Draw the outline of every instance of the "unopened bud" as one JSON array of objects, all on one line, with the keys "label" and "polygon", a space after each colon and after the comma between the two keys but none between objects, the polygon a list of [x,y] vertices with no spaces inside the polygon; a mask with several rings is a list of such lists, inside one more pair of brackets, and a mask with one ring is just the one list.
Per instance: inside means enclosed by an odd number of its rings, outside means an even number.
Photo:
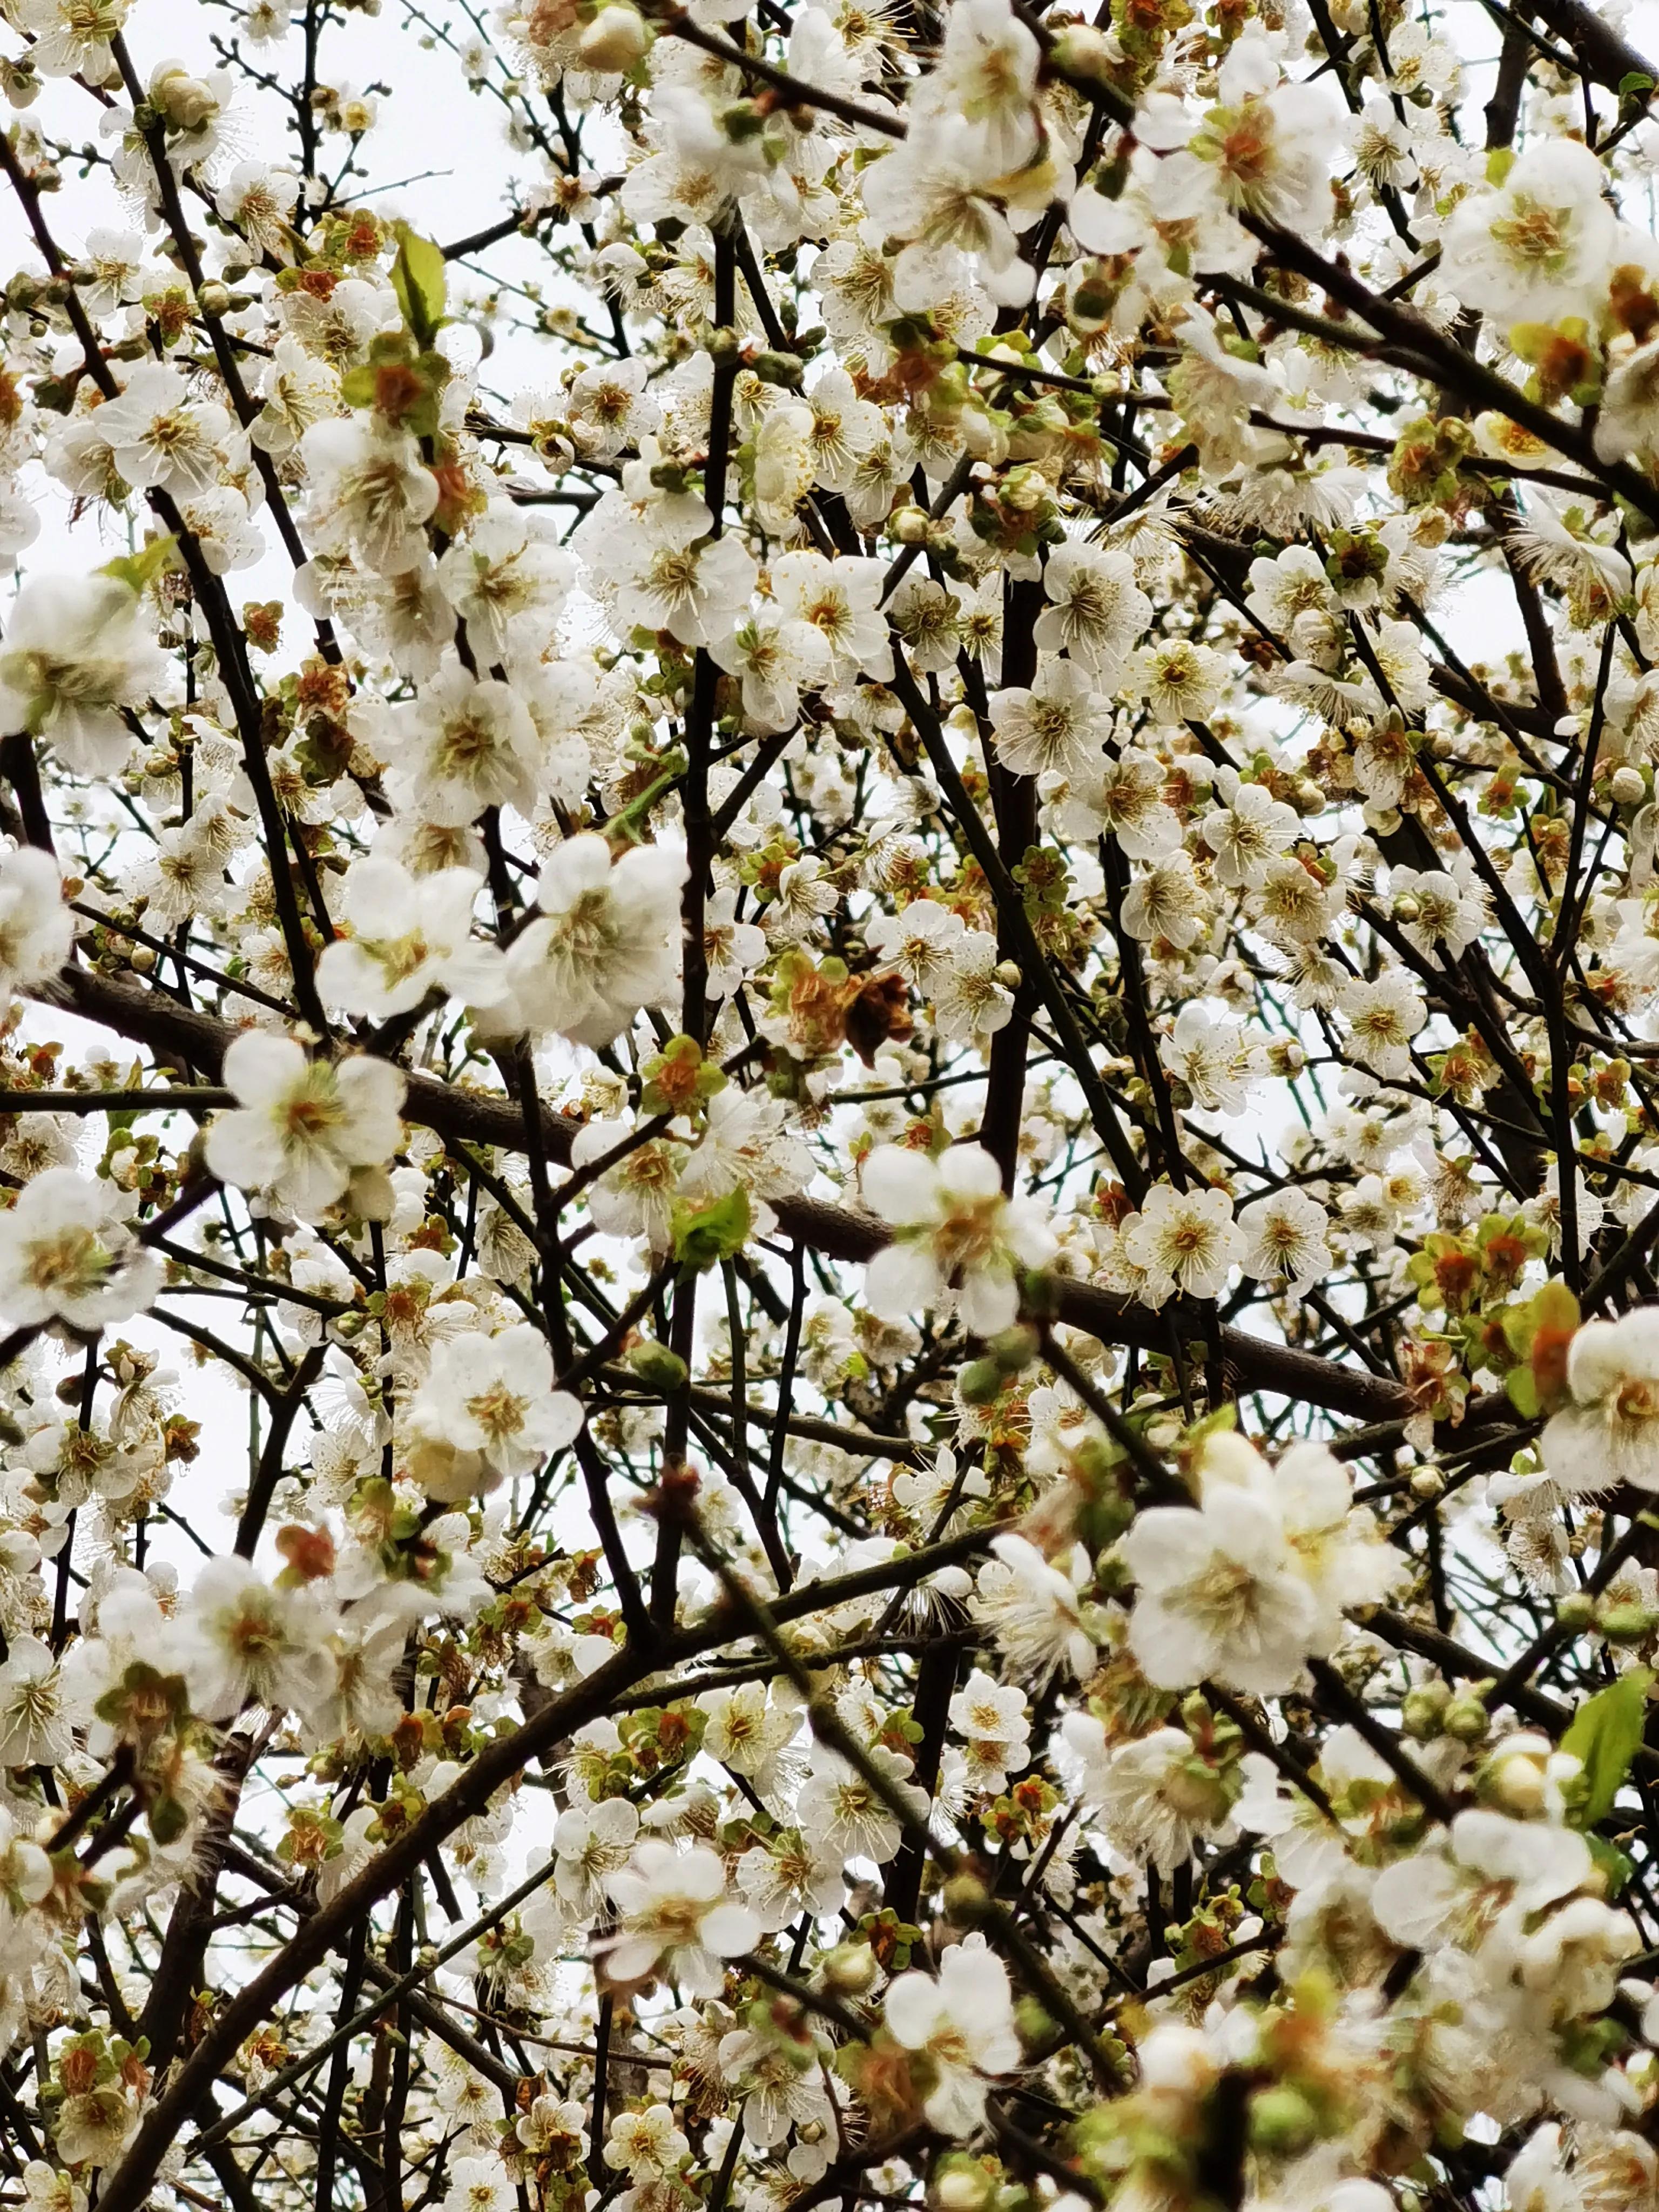
[{"label": "unopened bud", "polygon": [[1318,2119],[1307,2097],[1294,2087],[1282,2084],[1259,2092],[1250,2100],[1249,2129],[1250,2143],[1258,2150],[1279,2156],[1294,2155],[1308,2148],[1317,2137]]},{"label": "unopened bud", "polygon": [[1646,783],[1639,769],[1627,764],[1616,769],[1611,778],[1609,787],[1613,799],[1620,805],[1635,805],[1642,803],[1646,794]]},{"label": "unopened bud", "polygon": [[1023,2048],[1029,2057],[1035,2057],[1052,2051],[1061,2039],[1061,2032],[1054,2020],[1038,1999],[1025,1996],[1016,2006],[1016,2030]]},{"label": "unopened bud", "polygon": [[643,58],[653,43],[653,33],[637,10],[625,0],[617,0],[615,4],[606,6],[585,28],[578,42],[578,57],[583,66],[598,73],[627,73]]},{"label": "unopened bud", "polygon": [[1445,1709],[1442,1722],[1443,1731],[1458,1741],[1467,1743],[1479,1742],[1486,1734],[1490,1723],[1489,1716],[1482,1701],[1472,1693],[1466,1692],[1453,1698]]},{"label": "unopened bud", "polygon": [[1051,52],[1051,62],[1057,73],[1068,76],[1077,76],[1101,82],[1108,82],[1114,59],[1114,46],[1102,31],[1088,25],[1073,25],[1066,27],[1056,37]]},{"label": "unopened bud", "polygon": [[951,1878],[945,1887],[943,1899],[946,1916],[955,1923],[973,1926],[982,1919],[989,1898],[984,1883],[974,1874],[962,1873]]},{"label": "unopened bud", "polygon": [[755,356],[750,365],[755,374],[763,381],[774,386],[788,388],[798,388],[801,380],[803,364],[799,356],[781,351],[764,350]]},{"label": "unopened bud", "polygon": [[1015,1326],[992,1339],[988,1345],[988,1354],[1004,1374],[1011,1376],[1018,1372],[1036,1358],[1039,1346],[1036,1331],[1026,1326]]},{"label": "unopened bud", "polygon": [[1504,1810],[1519,1816],[1534,1815],[1545,1809],[1546,1785],[1542,1769],[1535,1759],[1519,1754],[1506,1758],[1490,1779],[1487,1794]]},{"label": "unopened bud", "polygon": [[177,64],[166,65],[151,78],[148,105],[167,128],[176,131],[198,131],[218,112],[219,102],[210,87]]},{"label": "unopened bud", "polygon": [[857,1998],[865,1995],[873,1987],[878,1969],[873,1953],[867,1942],[850,1942],[836,1946],[821,1961],[821,1971],[825,1984],[841,1996]]},{"label": "unopened bud", "polygon": [[685,1361],[669,1348],[648,1338],[634,1345],[626,1354],[627,1364],[647,1387],[666,1395],[683,1387],[690,1375]]},{"label": "unopened bud", "polygon": [[953,2164],[938,2177],[933,2191],[940,2212],[984,2212],[994,2197],[997,2186],[993,2178],[976,2162]]},{"label": "unopened bud", "polygon": [[994,972],[995,980],[1005,988],[1011,991],[1018,990],[1023,981],[1023,973],[1018,964],[1011,959],[1005,959],[998,963]]},{"label": "unopened bud", "polygon": [[982,1407],[993,1404],[1000,1394],[1004,1384],[1003,1371],[995,1358],[985,1358],[969,1362],[961,1370],[957,1386],[959,1396],[966,1405]]},{"label": "unopened bud", "polygon": [[202,314],[211,319],[219,319],[229,313],[233,304],[231,293],[227,286],[222,283],[210,280],[202,285],[197,296]]},{"label": "unopened bud", "polygon": [[349,1182],[347,1200],[351,1212],[360,1220],[385,1224],[390,1221],[396,1208],[396,1190],[389,1174],[383,1166],[374,1165],[353,1170]]},{"label": "unopened bud", "polygon": [[957,423],[965,448],[975,458],[1000,462],[1007,456],[1007,440],[1006,432],[992,416],[980,408],[970,404],[963,406]]},{"label": "unopened bud", "polygon": [[1441,1733],[1443,1716],[1450,1700],[1445,1684],[1431,1682],[1409,1691],[1401,1703],[1401,1723],[1406,1733],[1419,1741],[1431,1741]]},{"label": "unopened bud", "polygon": [[1641,1643],[1651,1633],[1656,1625],[1656,1616],[1651,1609],[1634,1601],[1609,1604],[1601,1614],[1598,1624],[1603,1635],[1614,1643]]}]

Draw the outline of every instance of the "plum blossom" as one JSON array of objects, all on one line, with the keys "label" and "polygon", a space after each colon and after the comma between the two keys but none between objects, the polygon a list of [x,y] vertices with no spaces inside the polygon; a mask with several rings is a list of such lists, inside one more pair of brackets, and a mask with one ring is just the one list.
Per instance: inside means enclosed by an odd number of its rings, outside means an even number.
[{"label": "plum blossom", "polygon": [[240,1104],[216,1119],[208,1132],[207,1162],[215,1174],[244,1189],[263,1191],[302,1216],[314,1215],[340,1200],[365,1171],[383,1170],[398,1146],[405,1085],[399,1071],[367,1054],[335,1061],[309,1058],[295,1039],[250,1032],[236,1038],[225,1054],[224,1077]]},{"label": "plum blossom", "polygon": [[0,1215],[0,1314],[12,1328],[35,1328],[54,1321],[95,1332],[106,1325],[124,1322],[151,1305],[161,1282],[160,1267],[112,1210],[110,1191],[84,1178],[72,1166],[51,1167],[27,1183],[9,1211]]},{"label": "plum blossom", "polygon": [[604,839],[588,832],[558,846],[537,883],[538,915],[514,941],[507,957],[514,1006],[534,1031],[556,1031],[590,1046],[609,1043],[644,1006],[661,1003],[675,989],[678,971],[678,893],[685,874],[684,855],[671,846],[636,846],[614,860]]},{"label": "plum blossom", "polygon": [[1021,2054],[1006,1970],[980,1935],[970,1935],[943,1953],[937,1978],[915,1972],[898,1976],[886,1994],[885,2017],[889,2031],[903,2047],[925,2053],[933,2063],[936,2082],[923,2102],[929,2122],[945,2133],[965,2138],[983,2124],[988,2082],[1016,2068]]},{"label": "plum blossom", "polygon": [[430,1497],[452,1504],[507,1476],[528,1473],[577,1435],[584,1419],[579,1401],[568,1392],[554,1389],[552,1359],[543,1335],[526,1323],[489,1337],[468,1330],[437,1345],[429,1372],[409,1406],[407,1455],[410,1473]]},{"label": "plum blossom", "polygon": [[318,964],[318,988],[329,1002],[380,1021],[412,1011],[434,989],[480,1006],[497,1005],[509,992],[504,963],[497,949],[473,938],[472,916],[483,881],[467,868],[441,870],[416,880],[393,858],[371,854],[357,863],[349,878],[342,912],[353,933],[338,937],[325,948]]},{"label": "plum blossom", "polygon": [[609,1888],[617,1915],[617,1933],[606,1940],[602,1954],[606,1973],[614,1983],[638,1982],[659,1972],[670,1977],[690,1995],[712,1996],[718,1991],[724,1974],[720,1961],[750,1950],[760,1939],[760,1923],[748,1907],[728,1898],[724,1869],[717,1854],[699,1844],[682,1852],[667,1842],[652,1838],[640,1842],[629,1864],[610,1875]]},{"label": "plum blossom", "polygon": [[123,714],[141,705],[162,681],[165,663],[147,634],[138,597],[126,582],[114,576],[32,578],[18,594],[0,645],[0,721],[47,741],[76,775],[112,775],[124,763],[131,742]]},{"label": "plum blossom", "polygon": [[1568,1350],[1565,1378],[1571,1402],[1551,1417],[1541,1440],[1545,1464],[1552,1478],[1569,1494],[1593,1493],[1626,1482],[1642,1491],[1659,1489],[1659,1309],[1644,1306],[1612,1321],[1590,1319],[1575,1334]]},{"label": "plum blossom", "polygon": [[898,1232],[866,1267],[865,1295],[872,1312],[894,1322],[954,1298],[968,1327],[987,1336],[1012,1326],[1018,1316],[1018,1268],[1042,1267],[1054,1253],[1053,1239],[1032,1203],[1004,1196],[1000,1173],[989,1154],[977,1146],[951,1147],[936,1161],[896,1146],[882,1146],[864,1164],[863,1190],[872,1208]]}]

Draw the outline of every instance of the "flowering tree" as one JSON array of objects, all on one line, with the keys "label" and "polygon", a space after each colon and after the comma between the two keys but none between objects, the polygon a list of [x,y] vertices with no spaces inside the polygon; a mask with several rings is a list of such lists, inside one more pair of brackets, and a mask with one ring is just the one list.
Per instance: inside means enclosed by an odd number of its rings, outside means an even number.
[{"label": "flowering tree", "polygon": [[[349,0],[254,0],[127,24],[127,0],[4,0],[10,238],[0,394],[0,557],[15,571],[0,665],[0,2202],[47,2212],[208,2205],[492,2212],[1285,2209],[1649,2212],[1658,2203],[1659,1681],[1659,281],[1656,70],[1589,0],[1490,0],[1474,32],[1390,0],[1117,0],[1091,21],[1024,0],[544,0],[368,27]],[[403,62],[445,77],[450,129],[500,212],[455,237],[386,124]]]}]

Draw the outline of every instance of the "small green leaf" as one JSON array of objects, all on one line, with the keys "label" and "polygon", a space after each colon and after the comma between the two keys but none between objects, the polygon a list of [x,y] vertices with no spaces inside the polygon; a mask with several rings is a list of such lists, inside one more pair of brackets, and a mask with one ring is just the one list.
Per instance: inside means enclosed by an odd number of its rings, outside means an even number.
[{"label": "small green leaf", "polygon": [[1504,1378],[1505,1391],[1514,1409],[1524,1420],[1536,1419],[1540,1409],[1537,1385],[1530,1367],[1517,1366],[1510,1370]]},{"label": "small green leaf", "polygon": [[1618,91],[1621,99],[1639,97],[1655,90],[1656,79],[1646,71],[1634,70],[1626,74],[1620,81]]},{"label": "small green leaf", "polygon": [[141,595],[149,584],[172,564],[177,540],[171,533],[151,539],[137,555],[119,556],[105,564],[100,572],[127,584],[136,595]]},{"label": "small green leaf", "polygon": [[700,1210],[677,1210],[673,1235],[673,1252],[685,1275],[697,1274],[719,1262],[732,1259],[742,1249],[751,1228],[751,1212],[746,1190],[739,1185],[725,1197]]},{"label": "small green leaf", "polygon": [[1591,1834],[1586,1839],[1594,1863],[1605,1879],[1608,1899],[1616,1899],[1628,1882],[1634,1870],[1633,1863],[1622,1850],[1599,1835]]},{"label": "small green leaf", "polygon": [[400,246],[390,277],[407,326],[421,346],[428,346],[444,320],[447,299],[447,268],[441,247],[415,232],[406,222],[396,226]]},{"label": "small green leaf", "polygon": [[1581,1760],[1588,1793],[1577,1817],[1579,1826],[1591,1828],[1608,1813],[1644,1737],[1648,1689],[1654,1677],[1649,1669],[1638,1668],[1630,1671],[1581,1705],[1561,1741],[1560,1749]]}]

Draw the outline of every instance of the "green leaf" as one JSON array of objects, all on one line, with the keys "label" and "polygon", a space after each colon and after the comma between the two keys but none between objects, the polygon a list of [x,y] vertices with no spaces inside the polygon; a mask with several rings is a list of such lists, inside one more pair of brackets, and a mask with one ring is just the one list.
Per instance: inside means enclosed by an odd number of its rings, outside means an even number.
[{"label": "green leaf", "polygon": [[1536,1382],[1530,1366],[1517,1366],[1510,1370],[1504,1378],[1505,1391],[1514,1409],[1524,1419],[1533,1419],[1539,1414],[1540,1404]]},{"label": "green leaf", "polygon": [[1582,1704],[1561,1741],[1560,1748],[1581,1760],[1588,1792],[1577,1817],[1579,1826],[1592,1827],[1607,1814],[1644,1738],[1648,1689],[1654,1678],[1650,1669],[1636,1668]]},{"label": "green leaf", "polygon": [[750,1234],[752,1216],[746,1190],[739,1185],[725,1197],[702,1209],[677,1211],[673,1235],[673,1252],[685,1275],[698,1273],[720,1262],[736,1257]]},{"label": "green leaf", "polygon": [[400,246],[390,277],[407,326],[421,346],[428,346],[444,320],[447,299],[447,268],[441,247],[417,234],[405,222],[396,226]]},{"label": "green leaf", "polygon": [[1594,1863],[1605,1878],[1608,1899],[1616,1899],[1628,1882],[1634,1870],[1633,1862],[1623,1851],[1601,1836],[1592,1833],[1586,1839]]},{"label": "green leaf", "polygon": [[136,595],[141,595],[149,584],[172,564],[177,539],[170,534],[153,538],[137,555],[119,556],[105,564],[100,572],[126,583]]},{"label": "green leaf", "polygon": [[1634,70],[1626,74],[1620,81],[1618,90],[1620,98],[1633,98],[1646,94],[1655,89],[1656,79],[1646,71]]}]

